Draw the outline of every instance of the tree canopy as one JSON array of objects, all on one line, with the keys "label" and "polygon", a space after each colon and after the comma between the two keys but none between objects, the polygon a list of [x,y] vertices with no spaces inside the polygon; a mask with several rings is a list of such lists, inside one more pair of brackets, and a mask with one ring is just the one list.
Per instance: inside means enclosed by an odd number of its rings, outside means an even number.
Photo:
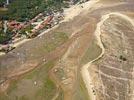
[{"label": "tree canopy", "polygon": [[[61,7],[62,5],[63,7],[63,0],[13,0],[8,6],[8,11],[0,16],[1,19],[15,19],[19,21],[23,21],[28,20],[32,18],[38,14],[38,13],[49,10],[54,9],[60,9]],[[0,3],[4,1],[6,0],[0,0]]]}]

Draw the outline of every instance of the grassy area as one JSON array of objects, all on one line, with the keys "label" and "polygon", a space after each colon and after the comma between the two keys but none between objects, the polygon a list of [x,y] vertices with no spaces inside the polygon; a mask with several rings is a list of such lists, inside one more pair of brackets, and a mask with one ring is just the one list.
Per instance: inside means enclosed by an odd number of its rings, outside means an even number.
[{"label": "grassy area", "polygon": [[5,33],[0,30],[0,44],[2,44],[6,42],[7,42],[12,39],[13,35],[12,36],[12,31],[11,33],[9,29],[7,32],[8,33]]},{"label": "grassy area", "polygon": [[53,32],[51,33],[47,33],[49,34],[41,37],[43,38],[39,38],[39,37],[34,40],[36,41],[33,41],[29,44],[31,44],[30,47],[31,49],[25,53],[27,53],[27,58],[31,60],[31,59],[36,60],[40,59],[42,57],[48,53],[53,51],[58,47],[60,46],[68,40],[68,38],[67,33],[59,32]]},{"label": "grassy area", "polygon": [[82,65],[85,64],[99,56],[101,52],[101,48],[97,45],[95,40],[91,40],[93,41],[89,44],[89,47],[84,56],[82,57],[81,62]]},{"label": "grassy area", "polygon": [[62,90],[60,90],[59,96],[55,99],[57,100],[64,100],[64,94]]},{"label": "grassy area", "polygon": [[[0,95],[1,100],[51,100],[55,94],[57,89],[56,88],[55,84],[53,83],[49,77],[48,73],[50,69],[54,66],[54,62],[52,61],[51,61],[46,64],[41,66],[36,69],[35,69],[29,73],[28,73],[24,75],[17,81],[13,81],[6,94]],[[36,81],[36,85],[35,83]]]},{"label": "grassy area", "polygon": [[52,37],[52,38],[45,42],[47,43],[44,45],[44,50],[45,52],[49,52],[53,50],[58,46],[56,45],[59,45],[67,40],[68,38],[67,34],[62,32],[55,32]]},{"label": "grassy area", "polygon": [[[57,89],[55,85],[51,80],[48,74],[50,70],[54,65],[55,62],[53,61],[51,61],[46,64],[42,65],[30,72],[26,74],[21,76],[19,79],[15,80],[12,81],[10,86],[6,93],[7,94],[1,94],[0,97],[1,100],[51,100],[57,91],[56,91]],[[58,46],[64,43],[68,38],[67,34],[62,32],[53,32],[47,37],[41,38],[40,42],[36,42],[38,43],[37,45],[35,44],[37,47],[31,50],[30,51],[28,54],[32,53],[34,56],[31,56],[33,57],[28,59],[30,59],[34,58],[35,59],[39,59],[37,58],[40,57],[41,57],[46,53],[50,52],[56,48]],[[60,95],[58,98],[60,98],[59,100],[63,100],[61,98],[63,98],[63,94],[61,92]],[[50,45],[51,44],[53,45]]]},{"label": "grassy area", "polygon": [[[98,45],[97,45],[95,40],[91,40],[93,41],[89,44],[89,47],[82,58],[80,63],[83,65],[96,58],[97,56],[98,58],[98,56],[101,52],[101,50]],[[88,92],[82,79],[81,75],[78,75],[78,84],[77,88],[76,92],[77,90],[75,97],[76,100],[90,100],[90,98],[88,94]]]},{"label": "grassy area", "polygon": [[57,72],[55,72],[55,73],[59,80],[60,78],[62,81],[62,78],[66,78],[67,77],[65,72],[63,71],[65,70],[61,68],[57,68]]},{"label": "grassy area", "polygon": [[[6,93],[5,94],[1,94],[0,97],[1,100],[51,100],[57,91],[56,91],[57,89],[54,83],[50,79],[48,74],[50,70],[54,65],[55,62],[53,61],[51,61],[46,64],[42,65],[30,72],[24,75],[23,75],[18,79],[12,81],[10,86]],[[35,42],[34,46],[36,45],[37,47],[31,50],[27,51],[30,56],[30,52],[31,53],[35,56],[32,56],[32,58],[36,59],[39,57],[33,57],[36,56],[42,57],[43,55],[44,54],[50,52],[56,48],[58,46],[64,43],[68,38],[67,34],[62,32],[52,32],[52,33],[45,37],[39,38],[41,40],[37,42]],[[57,100],[62,100],[63,98],[63,93],[60,93],[60,94]],[[51,44],[53,45],[50,45]]]},{"label": "grassy area", "polygon": [[76,90],[75,99],[76,100],[90,100],[87,89],[86,88],[82,78],[81,75],[78,75],[78,84],[76,85],[78,85]]}]

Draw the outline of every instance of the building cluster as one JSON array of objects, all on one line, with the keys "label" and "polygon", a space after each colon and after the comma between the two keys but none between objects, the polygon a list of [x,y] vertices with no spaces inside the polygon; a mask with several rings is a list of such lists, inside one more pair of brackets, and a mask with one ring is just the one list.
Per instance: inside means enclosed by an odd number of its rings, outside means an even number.
[{"label": "building cluster", "polygon": [[14,21],[15,20],[11,21],[10,21],[7,23],[8,27],[9,28],[15,31],[22,30],[20,29],[24,28],[24,24],[20,22]]},{"label": "building cluster", "polygon": [[9,49],[11,45],[9,45],[13,43],[11,42],[19,39],[17,38],[21,38],[21,36],[20,31],[30,26],[31,24],[32,28],[31,27],[30,32],[25,31],[27,35],[27,38],[32,38],[38,36],[42,31],[42,30],[44,31],[53,27],[59,23],[59,21],[63,20],[64,18],[63,14],[61,13],[63,12],[52,12],[54,13],[49,13],[45,14],[41,13],[36,16],[36,17],[32,19],[27,22],[17,22],[16,20],[8,21],[7,23],[7,27],[11,30],[12,30],[14,37],[11,38],[13,39],[10,43],[6,44],[0,45],[0,52],[6,51],[6,52],[11,50],[13,49]]},{"label": "building cluster", "polygon": [[30,38],[31,37],[34,37],[41,33],[43,29],[43,31],[44,31],[53,27],[58,24],[62,19],[63,21],[63,17],[64,18],[62,13],[58,12],[54,13],[55,12],[51,13],[47,13],[45,17],[42,13],[41,13],[36,17],[33,19],[32,19],[30,24],[34,26],[32,30],[31,29],[31,33],[29,33]]}]

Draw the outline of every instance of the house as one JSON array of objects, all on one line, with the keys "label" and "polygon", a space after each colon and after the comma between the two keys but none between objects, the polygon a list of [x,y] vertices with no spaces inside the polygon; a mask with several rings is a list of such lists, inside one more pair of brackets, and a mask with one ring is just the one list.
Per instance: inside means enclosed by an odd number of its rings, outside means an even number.
[{"label": "house", "polygon": [[19,30],[23,28],[24,28],[24,24],[21,23],[16,21],[12,21],[8,22],[8,27],[14,30]]}]

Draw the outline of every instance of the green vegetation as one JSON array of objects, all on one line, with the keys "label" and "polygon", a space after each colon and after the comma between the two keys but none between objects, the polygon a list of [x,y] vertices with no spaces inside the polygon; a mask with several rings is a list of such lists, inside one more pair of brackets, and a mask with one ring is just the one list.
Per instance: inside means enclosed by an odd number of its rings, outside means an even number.
[{"label": "green vegetation", "polygon": [[63,68],[57,68],[57,72],[55,72],[57,77],[62,80],[62,78],[66,78],[67,77],[65,73]]},{"label": "green vegetation", "polygon": [[[100,55],[101,51],[100,47],[97,45],[95,39],[93,39],[91,43],[90,43],[88,48],[83,57],[82,58],[80,63],[82,64],[80,65],[83,65],[94,59]],[[88,94],[88,92],[83,81],[81,76],[79,74],[78,76],[79,80],[78,78],[79,83],[78,81],[78,86],[76,91],[77,91],[75,98],[77,100],[90,100],[90,98]]]},{"label": "green vegetation", "polygon": [[[47,63],[39,66],[39,67],[28,73],[19,77],[19,79],[12,81],[10,86],[8,90],[7,89],[7,94],[0,95],[1,100],[51,100],[57,91],[57,89],[55,85],[51,80],[49,76],[49,72],[52,67],[53,67],[55,62],[53,61],[51,61]],[[56,48],[58,46],[64,43],[68,38],[67,34],[62,32],[51,32],[53,33],[49,33],[46,36],[41,38],[40,43],[36,46],[39,46],[36,48],[31,50],[30,53],[34,54],[35,55],[30,58],[27,59],[37,59],[46,53],[50,52]],[[55,44],[51,47],[50,45],[49,49],[47,48],[49,44]],[[57,98],[62,98],[62,96],[61,96]],[[37,84],[34,83],[37,82]],[[37,55],[38,57],[36,57]]]},{"label": "green vegetation", "polygon": [[5,1],[6,0],[0,0],[0,7],[3,6],[3,5]]},{"label": "green vegetation", "polygon": [[43,54],[44,55],[54,50],[59,46],[66,42],[68,39],[67,33],[59,32],[53,32],[49,34],[49,33],[47,34],[50,36],[45,36],[44,38],[43,35],[41,39],[39,38],[40,39],[40,43],[36,43],[37,47],[31,50],[30,52],[35,55],[29,57],[32,57],[30,59],[36,58],[37,60],[40,56],[41,58]]},{"label": "green vegetation", "polygon": [[[50,70],[54,65],[54,61],[51,61],[47,63],[47,64],[39,66],[39,67],[28,73],[24,75],[17,81],[13,81],[7,92],[7,94],[0,95],[1,100],[51,100],[55,94],[57,89],[55,85],[51,80],[48,73]],[[33,82],[37,82],[36,84]]]},{"label": "green vegetation", "polygon": [[53,81],[49,79],[51,78],[47,77],[44,81],[44,86],[38,90],[36,96],[34,97],[42,99],[40,98],[44,99],[43,98],[46,100],[49,100],[53,98],[55,96],[56,90],[55,84],[52,82]]},{"label": "green vegetation", "polygon": [[60,88],[60,92],[57,98],[55,99],[58,100],[64,100],[64,94],[62,90]]},{"label": "green vegetation", "polygon": [[52,37],[48,39],[49,40],[45,42],[47,43],[44,45],[45,52],[50,52],[56,48],[57,46],[58,45],[59,45],[67,40],[68,38],[67,34],[62,32],[55,32]]},{"label": "green vegetation", "polygon": [[31,33],[32,28],[33,30],[33,25],[31,25],[27,26],[27,27],[20,30],[19,34],[22,34],[27,36],[28,38],[28,34],[25,32]]},{"label": "green vegetation", "polygon": [[75,96],[75,100],[90,100],[87,89],[86,88],[82,78],[80,74],[79,73],[78,78],[77,87]]},{"label": "green vegetation", "polygon": [[[14,19],[20,21],[26,21],[34,17],[38,14],[45,11],[47,12],[48,10],[49,12],[53,10],[53,9],[56,10],[60,10],[63,5],[64,7],[63,0],[13,0],[8,6],[8,11],[2,15],[1,14],[0,19]],[[1,0],[0,2],[1,6],[3,2]]]},{"label": "green vegetation", "polygon": [[[47,63],[39,66],[39,67],[28,73],[19,77],[19,79],[12,81],[10,86],[8,90],[7,89],[7,94],[4,94],[0,95],[0,98],[3,100],[51,100],[57,91],[57,89],[55,85],[51,80],[49,76],[49,72],[54,65],[55,62],[53,61],[51,61]],[[43,37],[42,36],[42,41],[38,46],[37,50],[33,49],[32,53],[36,52],[35,55],[35,57],[37,53],[39,56],[44,54],[45,53],[51,52],[53,50],[58,46],[64,43],[68,38],[67,34],[62,32],[53,32],[48,35],[49,36]],[[63,96],[63,95],[61,92],[60,94],[57,100],[62,100]],[[49,49],[47,48],[45,48],[50,44],[54,44],[51,48],[51,45]],[[32,58],[36,58],[34,57],[32,56]],[[36,81],[36,85],[35,83]]]},{"label": "green vegetation", "polygon": [[[6,1],[7,0],[0,0],[0,21],[5,20],[16,20],[21,22],[28,21],[33,18],[38,14],[41,13],[45,14],[47,13],[51,14],[53,10],[54,11],[57,11],[62,10],[62,7],[68,5],[63,3],[64,0],[12,0],[7,7],[8,8],[5,8],[3,7]],[[12,31],[8,32],[11,34],[5,34],[3,31],[3,27],[1,30],[1,26],[0,28],[0,44],[4,42],[7,42],[12,38],[13,34],[12,36]],[[19,31],[21,37],[22,34],[27,36],[26,31],[29,33],[31,33],[31,29],[34,27],[32,25],[27,27],[26,28]],[[53,48],[53,43],[52,45],[51,42],[49,47],[47,47],[49,52],[49,48],[50,50],[52,46]],[[3,24],[4,23],[0,23],[2,24],[0,26]]]},{"label": "green vegetation", "polygon": [[8,41],[12,38],[12,34],[8,29],[7,33],[4,33],[1,29],[0,31],[0,44],[1,44]]},{"label": "green vegetation", "polygon": [[[89,46],[87,50],[82,58],[80,63],[82,64],[80,65],[83,65],[94,59],[100,55],[101,51],[100,47],[97,45],[95,40],[91,40],[93,41],[89,44]],[[78,84],[79,82],[78,87],[76,91],[77,91],[75,98],[77,100],[90,100],[87,89],[86,88],[81,76],[79,74],[78,79],[79,77],[78,82],[79,80]]]},{"label": "green vegetation", "polygon": [[81,64],[85,64],[99,56],[101,52],[101,48],[97,45],[95,40],[91,40],[93,41],[89,44],[89,47],[84,55],[81,60]]}]

